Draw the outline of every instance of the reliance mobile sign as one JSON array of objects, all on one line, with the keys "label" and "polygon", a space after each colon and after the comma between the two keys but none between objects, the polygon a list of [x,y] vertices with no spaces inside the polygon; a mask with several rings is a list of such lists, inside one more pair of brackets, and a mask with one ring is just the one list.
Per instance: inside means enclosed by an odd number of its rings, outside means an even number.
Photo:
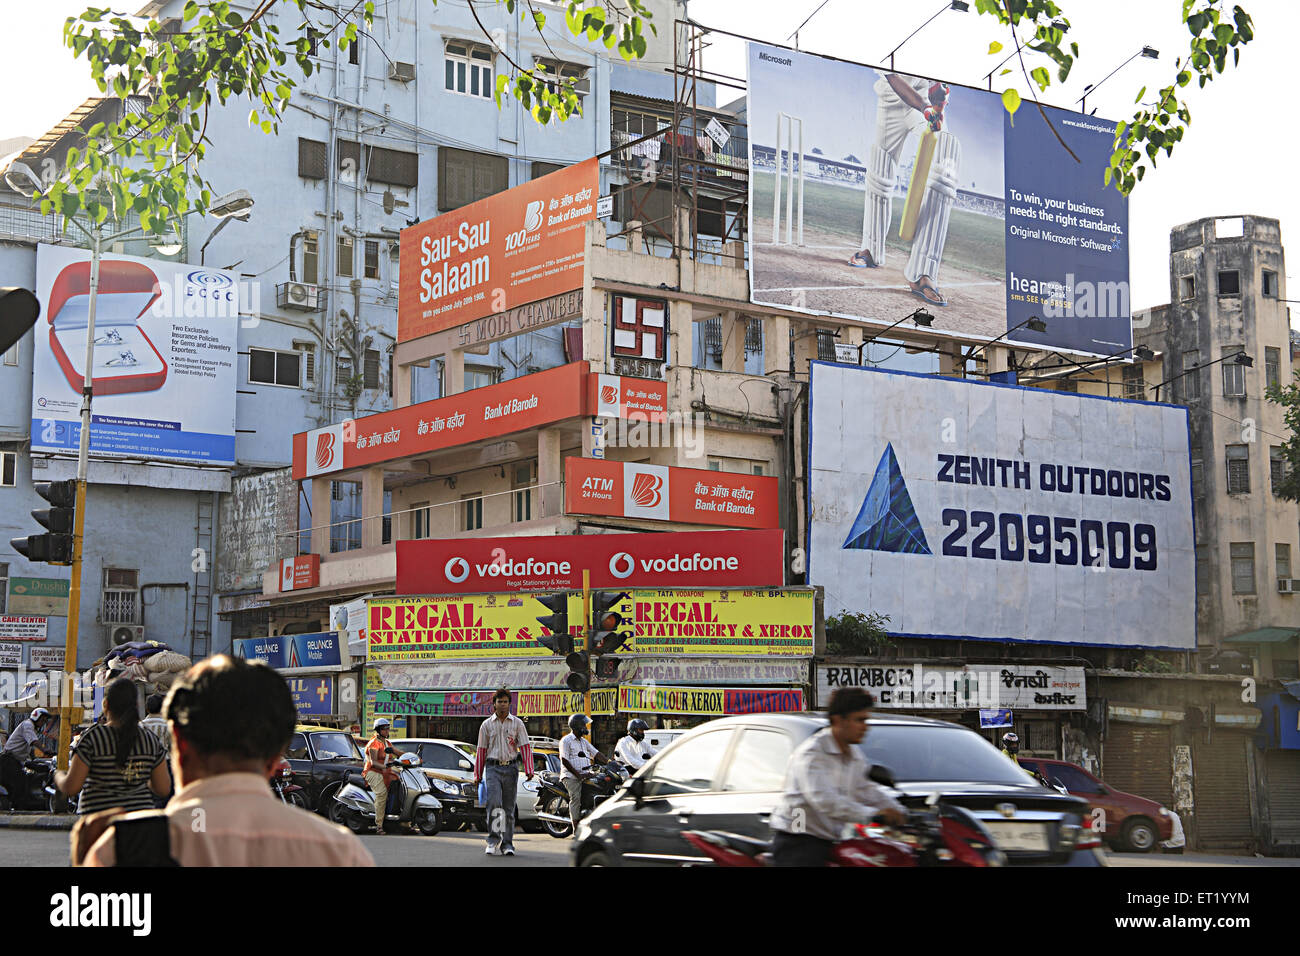
[{"label": "reliance mobile sign", "polygon": [[492,538],[398,540],[396,593],[400,595],[447,594],[508,591],[556,591],[582,588],[582,570],[589,569],[591,587],[780,587],[783,583],[783,532],[779,529],[762,530],[501,537]]},{"label": "reliance mobile sign", "polygon": [[403,230],[401,235],[398,342],[405,342],[582,287],[586,222],[595,218],[595,201],[599,188],[599,163],[594,157]]},{"label": "reliance mobile sign", "polygon": [[1187,409],[1183,407],[814,363],[811,383],[809,581],[825,587],[827,612],[870,609],[889,616],[891,633],[907,636],[1189,649],[1195,646],[1195,575]]}]

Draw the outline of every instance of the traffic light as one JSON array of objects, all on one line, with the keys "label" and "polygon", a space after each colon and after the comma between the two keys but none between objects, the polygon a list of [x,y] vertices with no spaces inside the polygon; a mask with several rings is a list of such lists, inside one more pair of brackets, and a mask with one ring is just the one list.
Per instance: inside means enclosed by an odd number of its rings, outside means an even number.
[{"label": "traffic light", "polygon": [[595,675],[598,680],[607,681],[612,681],[617,679],[619,666],[621,662],[617,657],[609,656],[597,658],[595,669]]},{"label": "traffic light", "polygon": [[547,648],[554,654],[567,655],[573,650],[573,641],[569,632],[568,615],[569,592],[561,592],[536,599],[553,613],[549,615],[536,617],[537,621],[550,631],[549,635],[545,634],[537,636],[538,643]]},{"label": "traffic light", "polygon": [[582,693],[587,691],[590,685],[590,672],[589,655],[586,650],[569,653],[565,659],[570,672],[565,679],[566,686],[573,692]]},{"label": "traffic light", "polygon": [[76,480],[35,483],[35,489],[39,495],[51,504],[52,508],[32,510],[31,514],[42,526],[48,529],[48,533],[15,538],[10,541],[11,546],[30,561],[59,565],[72,564],[76,497]]},{"label": "traffic light", "polygon": [[625,622],[623,616],[614,609],[618,604],[630,596],[625,592],[599,591],[592,593],[592,617],[590,622],[591,648],[597,656],[612,653],[628,640],[630,633],[621,629]]}]

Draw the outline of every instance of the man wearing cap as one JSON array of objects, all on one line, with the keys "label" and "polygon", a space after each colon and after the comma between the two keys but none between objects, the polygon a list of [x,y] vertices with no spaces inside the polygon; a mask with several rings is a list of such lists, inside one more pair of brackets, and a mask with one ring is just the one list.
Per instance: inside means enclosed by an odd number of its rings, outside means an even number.
[{"label": "man wearing cap", "polygon": [[396,779],[396,772],[390,768],[391,759],[400,756],[403,752],[393,748],[389,741],[391,722],[388,718],[381,717],[376,719],[373,726],[374,736],[365,747],[365,761],[363,769],[364,778],[374,794],[376,813],[376,833],[381,836],[385,834],[384,823],[387,813],[388,786]]}]

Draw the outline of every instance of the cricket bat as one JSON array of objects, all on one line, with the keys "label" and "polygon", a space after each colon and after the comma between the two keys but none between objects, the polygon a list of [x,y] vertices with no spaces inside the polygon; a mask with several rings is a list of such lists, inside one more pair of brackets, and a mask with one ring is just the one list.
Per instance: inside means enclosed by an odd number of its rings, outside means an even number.
[{"label": "cricket bat", "polygon": [[911,241],[914,236],[920,209],[926,186],[937,139],[934,131],[927,128],[921,137],[914,164],[899,229],[899,237],[904,241]]}]

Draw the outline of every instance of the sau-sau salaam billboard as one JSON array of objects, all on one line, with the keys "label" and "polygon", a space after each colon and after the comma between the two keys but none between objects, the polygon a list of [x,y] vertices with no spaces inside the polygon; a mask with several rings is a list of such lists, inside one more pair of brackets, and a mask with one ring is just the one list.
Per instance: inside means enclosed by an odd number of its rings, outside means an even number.
[{"label": "sau-sau salaam billboard", "polygon": [[826,612],[871,611],[889,615],[888,631],[905,636],[1189,649],[1195,646],[1195,574],[1187,408],[813,362],[810,411],[809,582],[824,587]]},{"label": "sau-sau salaam billboard", "polygon": [[595,218],[595,202],[599,192],[599,163],[594,157],[401,231],[398,342],[404,342],[582,287],[586,222]]},{"label": "sau-sau salaam billboard", "polygon": [[[922,306],[935,316],[933,327],[973,340],[991,340],[1037,315],[1048,322],[1045,334],[1022,327],[1008,336],[1011,341],[1090,354],[1110,355],[1132,346],[1128,289],[1127,200],[1103,181],[1114,141],[1115,123],[1054,108],[1022,107],[1013,117],[1006,113],[999,94],[755,43],[749,48],[749,78],[751,293],[753,302],[890,324]],[[794,193],[788,189],[790,158],[794,156]]]}]

